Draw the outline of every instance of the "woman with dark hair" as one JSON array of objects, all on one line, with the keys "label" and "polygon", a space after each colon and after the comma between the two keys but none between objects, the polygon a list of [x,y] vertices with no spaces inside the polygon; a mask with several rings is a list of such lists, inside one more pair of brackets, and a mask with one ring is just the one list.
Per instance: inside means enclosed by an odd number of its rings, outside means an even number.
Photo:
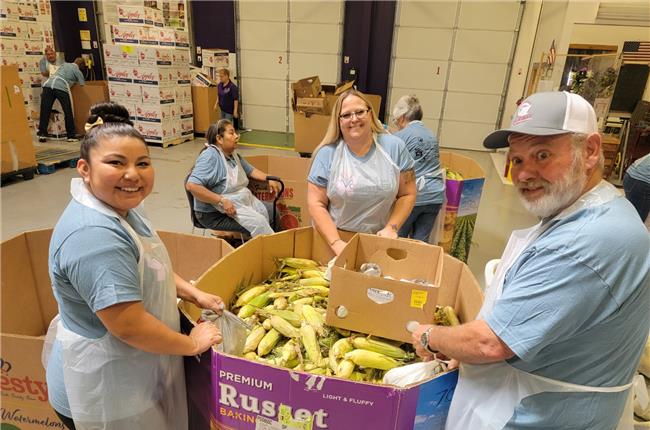
[{"label": "woman with dark hair", "polygon": [[403,141],[386,133],[365,95],[355,90],[348,90],[339,96],[333,108],[329,126],[325,136],[314,152],[308,179],[308,208],[314,224],[337,256],[347,243],[341,239],[338,230],[369,233],[397,239],[399,229],[412,210],[416,197],[413,161]]},{"label": "woman with dark hair", "polygon": [[[236,150],[239,137],[230,120],[222,119],[216,124],[212,124],[206,133],[207,143],[199,155],[187,181],[186,188],[194,197],[194,208],[198,221],[206,228],[217,230],[237,231],[254,236],[273,233],[269,223],[269,214],[264,204],[255,197],[248,188],[249,178],[262,181],[267,181],[267,174],[251,166]],[[272,193],[278,193],[281,185],[272,179],[269,183]],[[235,221],[225,226],[223,213]]]},{"label": "woman with dark hair", "polygon": [[53,291],[60,312],[50,325],[45,346],[51,346],[51,353],[45,358],[49,401],[67,427],[73,429],[187,429],[187,409],[182,356],[200,354],[222,340],[220,331],[211,323],[200,324],[187,335],[181,334],[176,298],[180,297],[201,307],[220,312],[224,305],[219,297],[202,292],[174,273],[166,249],[142,211],[141,204],[153,189],[154,173],[148,149],[143,138],[133,126],[125,107],[112,103],[102,103],[92,107],[81,146],[77,169],[81,176],[71,181],[72,199],[57,223],[50,242],[49,269]]}]

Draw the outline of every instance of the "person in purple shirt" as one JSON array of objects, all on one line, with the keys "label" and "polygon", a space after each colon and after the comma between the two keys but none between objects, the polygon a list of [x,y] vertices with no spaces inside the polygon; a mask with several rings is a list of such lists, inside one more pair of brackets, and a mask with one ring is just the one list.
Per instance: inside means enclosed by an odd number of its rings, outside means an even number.
[{"label": "person in purple shirt", "polygon": [[227,119],[234,122],[234,120],[239,118],[238,108],[239,102],[239,93],[238,88],[230,79],[230,74],[229,70],[224,68],[224,69],[219,70],[219,76],[220,82],[218,85],[218,98],[217,103],[214,108],[216,110],[218,105],[221,114],[220,119]]}]

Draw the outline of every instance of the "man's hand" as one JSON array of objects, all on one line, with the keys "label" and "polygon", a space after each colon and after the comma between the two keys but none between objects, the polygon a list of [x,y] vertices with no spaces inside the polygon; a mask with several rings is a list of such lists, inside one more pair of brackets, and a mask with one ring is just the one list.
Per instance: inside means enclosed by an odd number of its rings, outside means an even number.
[{"label": "man's hand", "polygon": [[197,289],[195,293],[195,299],[194,304],[200,308],[205,309],[209,309],[215,312],[220,315],[225,307],[224,303],[220,297]]},{"label": "man's hand", "polygon": [[194,342],[194,348],[193,355],[197,355],[202,353],[209,349],[213,345],[221,343],[223,340],[220,330],[211,322],[203,322],[192,329],[189,335]]},{"label": "man's hand", "polygon": [[422,361],[429,361],[435,358],[434,354],[431,353],[424,348],[421,341],[422,334],[434,326],[430,325],[424,325],[420,324],[416,330],[412,332],[412,343],[415,349],[416,354],[424,360]]},{"label": "man's hand", "polygon": [[222,207],[223,207],[224,211],[228,216],[233,217],[236,215],[236,209],[234,205],[230,200],[226,198],[222,198],[220,202]]},{"label": "man's hand", "polygon": [[280,193],[281,187],[280,183],[276,181],[272,180],[269,180],[268,182],[270,190],[273,194],[277,195]]}]

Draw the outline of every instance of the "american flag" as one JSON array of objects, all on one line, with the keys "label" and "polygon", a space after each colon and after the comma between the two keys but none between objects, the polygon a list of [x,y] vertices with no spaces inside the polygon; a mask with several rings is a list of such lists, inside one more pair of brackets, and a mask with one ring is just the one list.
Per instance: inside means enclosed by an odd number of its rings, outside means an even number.
[{"label": "american flag", "polygon": [[650,42],[626,41],[623,46],[622,54],[622,58],[623,62],[628,63],[632,62],[635,63],[650,63]]},{"label": "american flag", "polygon": [[554,65],[556,59],[556,55],[555,40],[553,40],[551,46],[549,50],[548,57],[548,62],[550,66]]}]

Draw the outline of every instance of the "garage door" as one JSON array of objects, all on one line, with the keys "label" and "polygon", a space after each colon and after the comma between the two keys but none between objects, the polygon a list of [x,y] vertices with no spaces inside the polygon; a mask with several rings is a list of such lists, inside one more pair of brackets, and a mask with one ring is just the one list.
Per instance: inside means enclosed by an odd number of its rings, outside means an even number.
[{"label": "garage door", "polygon": [[462,1],[458,2],[402,1],[398,3],[389,94],[391,108],[402,95],[417,94],[423,107],[424,121],[439,137],[441,146],[463,149],[473,149],[482,150],[482,138],[496,127],[510,69],[509,65],[514,51],[521,6],[517,0],[493,2]]},{"label": "garage door", "polygon": [[339,72],[343,1],[305,2],[266,1],[258,2],[238,2],[238,29],[240,60],[240,83],[245,126],[252,129],[284,132],[293,130],[290,100],[290,83],[304,77],[319,75],[322,83],[336,83]]}]

